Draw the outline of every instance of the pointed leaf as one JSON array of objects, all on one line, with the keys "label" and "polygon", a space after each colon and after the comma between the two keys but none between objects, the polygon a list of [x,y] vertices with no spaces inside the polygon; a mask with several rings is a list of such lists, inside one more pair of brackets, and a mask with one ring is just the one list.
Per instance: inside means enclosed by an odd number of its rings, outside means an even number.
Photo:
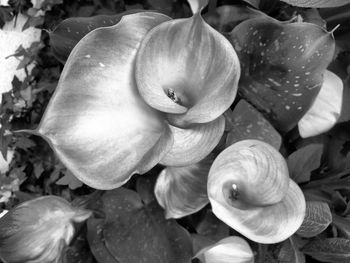
[{"label": "pointed leaf", "polygon": [[155,186],[155,194],[158,202],[165,210],[166,214],[166,218],[180,218],[196,212],[203,208],[209,202],[207,194],[207,179],[210,167],[213,161],[213,156],[210,156],[200,162],[189,166],[181,167],[167,167],[160,173]]},{"label": "pointed leaf", "polygon": [[344,238],[350,239],[350,218],[348,217],[342,217],[337,215],[333,213],[332,218],[333,218],[333,222],[332,223],[338,230],[341,234],[341,236],[346,237]]},{"label": "pointed leaf", "polygon": [[141,41],[148,31],[169,18],[157,13],[147,12],[125,16],[121,22],[112,27],[96,29],[85,37],[75,48],[65,66],[55,93],[41,121],[38,131],[51,145],[62,162],[79,180],[92,187],[100,189],[110,189],[118,187],[125,183],[134,173],[145,173],[160,161],[172,145],[172,137],[168,126],[164,121],[162,116],[147,105],[138,95],[136,85],[134,81],[134,61]]},{"label": "pointed leaf", "polygon": [[299,132],[302,138],[305,138],[318,135],[327,131],[333,127],[336,123],[340,116],[342,105],[343,87],[343,83],[341,79],[335,74],[330,71],[326,70],[324,77],[324,81],[320,91],[311,107],[301,119],[299,120],[298,125]]},{"label": "pointed leaf", "polygon": [[299,250],[295,245],[293,241],[293,239],[292,237],[287,240],[283,242],[281,247],[279,251],[277,256],[278,258],[278,262],[289,263],[305,263],[305,255],[301,252]]},{"label": "pointed leaf", "polygon": [[211,122],[203,124],[197,124],[185,129],[175,127],[170,125],[170,128],[174,137],[174,141],[173,145],[171,149],[165,156],[160,163],[166,166],[186,166],[197,163],[203,159],[216,147],[223,135],[225,127],[225,119],[222,115],[219,118]]},{"label": "pointed leaf", "polygon": [[57,59],[64,63],[68,58],[69,55],[78,42],[86,35],[92,31],[97,28],[111,26],[117,24],[122,18],[125,15],[132,14],[140,11],[135,10],[131,10],[115,15],[101,15],[90,17],[72,17],[65,20],[60,23],[50,34],[50,45],[52,49],[53,53]]},{"label": "pointed leaf", "polygon": [[350,240],[342,238],[329,238],[322,240],[314,240],[305,246],[302,251],[306,254],[311,256],[319,261],[323,262],[342,263],[348,263],[350,259]]},{"label": "pointed leaf", "polygon": [[252,250],[247,242],[243,238],[236,236],[230,236],[220,241],[215,244],[205,248],[198,252],[195,257],[199,258],[202,263],[233,263],[231,262],[240,263],[254,263],[254,255]]},{"label": "pointed leaf", "polygon": [[310,181],[310,176],[312,171],[319,168],[323,151],[323,144],[310,144],[299,149],[288,156],[287,161],[290,174],[290,177],[297,182],[301,183]]},{"label": "pointed leaf", "polygon": [[316,236],[325,230],[329,225],[332,221],[332,215],[329,207],[327,203],[323,202],[319,202],[313,201],[315,202],[306,202],[306,214],[303,222],[300,228],[298,229],[297,234],[303,237],[309,238]]},{"label": "pointed leaf", "polygon": [[328,65],[332,60],[335,47],[335,43],[332,33],[315,24],[298,22],[293,23],[281,22],[269,17],[246,20],[234,28],[229,38],[236,50],[241,63],[242,71],[239,93],[268,118],[276,128],[285,131],[292,129],[311,106],[320,90],[323,80],[323,75]]},{"label": "pointed leaf", "polygon": [[139,91],[144,100],[155,109],[166,112],[171,125],[179,127],[187,127],[195,123],[206,123],[218,118],[232,103],[236,95],[237,87],[240,71],[239,61],[233,48],[226,38],[212,28],[203,20],[198,11],[203,7],[206,0],[198,1],[193,0],[192,7],[195,13],[193,17],[184,19],[178,19],[166,22],[158,26],[148,34],[143,41],[137,56],[136,71],[136,79]]},{"label": "pointed leaf", "polygon": [[255,139],[263,141],[273,146],[277,149],[279,149],[282,143],[282,139],[280,135],[270,123],[270,122],[266,120],[262,114],[257,111],[254,107],[244,100],[240,100],[234,109],[231,116],[233,126],[228,133],[226,141],[226,146],[229,146],[241,140],[250,139]]},{"label": "pointed leaf", "polygon": [[350,0],[330,0],[332,1],[326,0],[281,0],[291,5],[300,7],[315,8],[326,8],[342,6],[348,4],[350,4]]}]

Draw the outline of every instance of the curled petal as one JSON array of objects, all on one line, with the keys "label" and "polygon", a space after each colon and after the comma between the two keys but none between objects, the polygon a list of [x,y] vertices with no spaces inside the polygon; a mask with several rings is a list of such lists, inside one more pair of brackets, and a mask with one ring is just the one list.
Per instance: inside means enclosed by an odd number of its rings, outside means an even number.
[{"label": "curled petal", "polygon": [[327,131],[333,127],[336,123],[340,115],[342,106],[343,88],[343,83],[341,79],[335,74],[330,71],[326,70],[324,77],[324,81],[320,91],[311,107],[302,118],[298,121],[298,127],[301,137],[305,138],[318,135]]},{"label": "curled petal", "polygon": [[91,211],[73,207],[67,201],[62,198],[54,196],[44,196],[23,203],[12,209],[0,219],[0,257],[3,261],[8,263],[27,262],[37,263],[48,262],[53,262],[59,258],[65,245],[68,245],[72,238],[74,233],[73,222],[80,222],[84,221],[92,215]]},{"label": "curled petal", "polygon": [[225,119],[222,115],[219,118],[209,123],[192,125],[190,128],[184,129],[178,128],[174,126],[169,126],[172,132],[174,137],[174,143],[171,149],[165,156],[160,163],[166,166],[185,166],[197,163],[203,159],[216,147],[220,140],[224,132],[225,126]]},{"label": "curled petal", "polygon": [[243,238],[236,236],[231,236],[221,240],[213,245],[208,247],[204,248],[195,255],[202,263],[254,263],[254,255],[252,250],[247,242]]},{"label": "curled petal", "polygon": [[221,153],[214,162],[210,170],[208,180],[208,194],[214,214],[224,222],[250,239],[262,243],[276,243],[286,239],[290,236],[299,228],[302,223],[305,212],[305,200],[301,190],[289,177],[288,173],[288,169],[285,161],[278,151],[271,146],[263,142],[255,140],[246,140],[234,144]]},{"label": "curled petal", "polygon": [[84,37],[73,50],[64,68],[57,88],[38,129],[38,133],[48,141],[61,160],[74,175],[83,182],[92,187],[100,189],[110,189],[118,187],[125,183],[136,172],[144,173],[159,162],[172,145],[172,136],[169,128],[163,119],[162,115],[151,108],[139,96],[134,79],[134,65],[136,54],[142,39],[151,28],[170,19],[166,16],[158,13],[147,12],[124,16],[120,23],[114,26],[96,29]]},{"label": "curled petal", "polygon": [[146,102],[155,109],[168,113],[168,118],[171,124],[178,127],[187,127],[191,124],[209,122],[219,117],[232,103],[235,97],[240,73],[240,67],[237,55],[227,39],[208,25],[201,16],[199,11],[207,1],[189,1],[195,14],[191,18],[171,20],[156,27],[148,34],[143,41],[137,56],[136,71],[136,79],[140,93]]},{"label": "curled petal", "polygon": [[180,218],[196,212],[203,208],[209,202],[207,194],[207,180],[210,167],[213,161],[213,156],[208,156],[207,158],[196,164],[183,167],[167,167],[160,173],[155,186],[155,194],[158,202],[165,210],[167,218]]}]

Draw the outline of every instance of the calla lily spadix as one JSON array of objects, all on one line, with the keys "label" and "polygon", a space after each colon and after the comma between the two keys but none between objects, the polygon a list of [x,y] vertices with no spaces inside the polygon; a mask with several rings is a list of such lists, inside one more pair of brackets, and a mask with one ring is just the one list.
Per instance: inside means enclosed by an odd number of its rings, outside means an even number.
[{"label": "calla lily spadix", "polygon": [[198,163],[182,167],[166,167],[160,174],[157,179],[154,192],[158,202],[164,209],[166,218],[180,218],[196,212],[203,208],[203,207],[209,203],[207,192],[207,182],[209,170],[214,160],[214,155],[209,155],[208,157]]},{"label": "calla lily spadix", "polygon": [[223,239],[213,245],[204,248],[198,252],[195,256],[197,258],[203,263],[254,263],[254,254],[247,241],[240,237],[236,236],[230,236]]},{"label": "calla lily spadix", "polygon": [[261,243],[275,243],[280,242],[286,239],[296,232],[301,225],[305,214],[306,207],[304,195],[296,183],[289,178],[288,169],[285,159],[282,156],[274,147],[264,142],[256,140],[243,140],[232,145],[219,154],[211,167],[208,178],[208,195],[214,214],[221,220],[234,229],[253,241]]},{"label": "calla lily spadix", "polygon": [[298,121],[298,127],[301,137],[305,138],[318,135],[327,131],[333,127],[336,123],[340,115],[342,107],[343,87],[343,82],[337,75],[330,71],[326,70],[324,76],[324,81],[320,91],[311,107],[302,118]]},{"label": "calla lily spadix", "polygon": [[236,95],[238,82],[240,74],[240,64],[234,49],[227,39],[208,25],[201,16],[200,12],[207,5],[208,0],[197,1],[189,0],[194,15],[190,18],[171,20],[161,24],[150,31],[146,36],[142,43],[137,56],[136,69],[136,80],[140,94],[147,103],[154,108],[166,113],[170,124],[179,127],[187,127],[194,123],[204,123],[209,122],[217,118],[227,110],[234,100]]},{"label": "calla lily spadix", "polygon": [[75,176],[89,186],[99,189],[110,189],[118,187],[125,183],[134,173],[143,173],[155,166],[170,149],[172,145],[172,135],[168,125],[161,114],[147,105],[138,94],[134,76],[134,63],[137,51],[142,40],[150,29],[170,19],[166,16],[158,13],[146,12],[124,16],[117,25],[109,27],[96,29],[84,37],[75,47],[69,57],[60,78],[58,86],[50,102],[37,131],[42,136],[48,141],[60,159]]},{"label": "calla lily spadix", "polygon": [[74,233],[74,228],[73,223],[83,222],[91,216],[92,212],[78,207],[74,207],[62,198],[54,196],[44,196],[23,203],[10,210],[5,216],[0,219],[0,259],[7,263],[29,262],[33,263],[60,262],[62,251],[67,244],[72,240]]}]

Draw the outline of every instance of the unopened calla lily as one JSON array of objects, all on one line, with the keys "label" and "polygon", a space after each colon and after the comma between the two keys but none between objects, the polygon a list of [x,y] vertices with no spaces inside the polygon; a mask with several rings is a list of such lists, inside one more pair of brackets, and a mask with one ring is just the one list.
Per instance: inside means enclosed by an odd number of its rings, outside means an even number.
[{"label": "unopened calla lily", "polygon": [[8,263],[29,262],[33,263],[54,262],[60,262],[62,250],[72,240],[74,233],[73,223],[83,222],[91,216],[92,212],[84,209],[71,206],[67,201],[62,198],[54,196],[44,196],[23,203],[12,209],[0,219],[0,257],[4,262]]}]

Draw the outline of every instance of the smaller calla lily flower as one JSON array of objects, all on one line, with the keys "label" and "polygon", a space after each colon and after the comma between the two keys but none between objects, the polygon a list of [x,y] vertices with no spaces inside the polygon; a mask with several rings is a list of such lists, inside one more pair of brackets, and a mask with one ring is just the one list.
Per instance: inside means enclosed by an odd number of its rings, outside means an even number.
[{"label": "smaller calla lily flower", "polygon": [[197,163],[203,159],[216,147],[223,135],[225,127],[225,119],[222,115],[219,118],[211,122],[203,124],[196,124],[186,129],[179,128],[170,125],[171,130],[174,138],[174,142],[172,148],[165,156],[160,163],[166,166],[185,166]]},{"label": "smaller calla lily flower", "polygon": [[254,255],[252,250],[247,241],[240,237],[236,236],[231,236],[221,240],[213,245],[204,248],[198,252],[195,256],[197,258],[203,263],[254,263]]},{"label": "smaller calla lily flower", "polygon": [[209,170],[215,156],[209,155],[207,158],[195,164],[183,167],[167,167],[160,173],[155,186],[155,195],[158,202],[165,210],[165,214],[166,218],[180,218],[194,213],[198,211],[208,204],[209,202],[206,189]]},{"label": "smaller calla lily flower", "polygon": [[343,82],[337,75],[330,71],[326,70],[324,77],[324,81],[320,91],[311,107],[302,118],[298,121],[298,127],[301,137],[305,138],[318,135],[327,131],[333,127],[336,123],[340,115],[342,107],[343,87]]},{"label": "smaller calla lily flower", "polygon": [[207,4],[209,0],[188,0],[194,14],[191,18],[170,20],[159,25],[149,32],[143,40],[137,55],[136,68],[136,80],[140,94],[151,107],[166,113],[170,124],[179,127],[187,127],[195,123],[205,123],[215,120],[229,108],[235,98],[240,74],[240,64],[234,49],[226,38],[207,24],[203,19],[200,12]]},{"label": "smaller calla lily flower", "polygon": [[256,242],[263,243],[275,243],[280,242],[286,239],[296,232],[301,225],[305,214],[306,207],[304,195],[296,183],[289,178],[287,163],[281,154],[272,146],[264,142],[256,140],[243,140],[232,145],[219,154],[215,160],[210,170],[208,178],[208,195],[214,214],[225,223],[248,238]]},{"label": "smaller calla lily flower", "polygon": [[92,212],[84,209],[71,206],[70,203],[62,198],[54,196],[44,196],[23,203],[12,209],[0,219],[0,257],[4,262],[9,263],[29,262],[34,263],[47,263],[60,262],[61,254],[63,247],[69,244],[74,234],[73,222],[83,222],[91,216]]},{"label": "smaller calla lily flower", "polygon": [[151,11],[124,16],[120,22],[114,26],[96,29],[88,34],[75,46],[66,63],[60,78],[58,86],[36,132],[48,141],[60,159],[75,176],[84,183],[94,188],[101,189],[111,189],[121,186],[135,173],[145,173],[157,164],[171,148],[173,142],[171,131],[162,114],[146,104],[139,95],[134,77],[136,54],[142,40],[151,29],[159,24],[169,20],[167,16]]}]

